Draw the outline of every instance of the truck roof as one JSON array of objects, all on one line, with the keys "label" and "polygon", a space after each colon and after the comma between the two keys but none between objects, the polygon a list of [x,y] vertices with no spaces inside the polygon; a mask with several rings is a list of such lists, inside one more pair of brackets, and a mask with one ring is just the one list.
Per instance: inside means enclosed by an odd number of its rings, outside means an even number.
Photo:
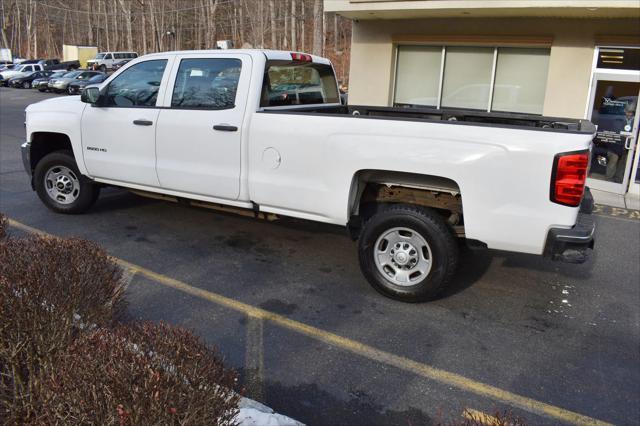
[{"label": "truck roof", "polygon": [[[150,57],[164,55],[193,54],[209,54],[211,55],[235,53],[242,54],[247,54],[255,57],[260,55],[264,56],[269,60],[292,60],[292,53],[296,53],[300,54],[303,52],[299,52],[280,50],[258,49],[212,49],[210,50],[191,50],[175,51],[151,53],[140,57]],[[326,58],[314,55],[309,55],[312,59],[313,63],[327,64],[328,65],[332,63]]]}]

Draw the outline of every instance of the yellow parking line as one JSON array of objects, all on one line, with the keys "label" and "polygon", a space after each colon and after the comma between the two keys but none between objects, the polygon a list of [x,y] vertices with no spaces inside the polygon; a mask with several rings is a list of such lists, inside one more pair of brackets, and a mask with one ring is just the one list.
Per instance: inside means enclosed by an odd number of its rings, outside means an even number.
[{"label": "yellow parking line", "polygon": [[[386,364],[431,380],[504,403],[538,415],[551,417],[566,423],[581,425],[595,425],[602,426],[611,424],[587,416],[511,392],[450,372],[372,347],[363,343],[290,319],[278,314],[202,289],[121,259],[113,257],[114,261],[126,268],[160,284],[182,292],[243,313],[247,315],[260,318],[264,321],[269,321],[282,327],[380,363]],[[27,232],[48,236],[52,235],[9,218],[9,225]]]}]

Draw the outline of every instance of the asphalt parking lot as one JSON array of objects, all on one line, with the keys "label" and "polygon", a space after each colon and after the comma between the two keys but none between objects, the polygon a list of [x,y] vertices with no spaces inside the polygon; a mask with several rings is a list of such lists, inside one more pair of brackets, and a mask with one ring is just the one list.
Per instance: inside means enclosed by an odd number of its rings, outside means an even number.
[{"label": "asphalt parking lot", "polygon": [[130,269],[129,314],[138,319],[163,320],[189,328],[220,349],[228,364],[238,370],[248,394],[278,411],[311,425],[373,424],[416,425],[458,420],[466,408],[488,413],[510,409],[530,424],[638,424],[640,415],[640,216],[636,213],[598,209],[596,250],[586,265],[557,264],[535,256],[489,251],[466,252],[455,285],[439,300],[423,304],[404,304],[378,296],[359,273],[355,245],[341,228],[298,221],[266,222],[142,198],[119,189],[106,189],[90,213],[78,216],[58,215],[46,209],[31,190],[20,159],[19,145],[24,140],[23,111],[26,105],[53,96],[30,90],[0,88],[0,211],[15,221],[13,232],[19,234],[30,227],[58,236],[78,236],[97,242]]}]

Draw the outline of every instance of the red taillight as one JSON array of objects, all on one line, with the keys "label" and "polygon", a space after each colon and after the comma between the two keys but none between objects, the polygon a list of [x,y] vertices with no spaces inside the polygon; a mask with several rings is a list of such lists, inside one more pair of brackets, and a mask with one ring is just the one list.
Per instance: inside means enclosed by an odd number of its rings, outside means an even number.
[{"label": "red taillight", "polygon": [[311,62],[313,61],[312,56],[307,54],[299,53],[291,53],[291,56],[294,61]]},{"label": "red taillight", "polygon": [[556,155],[552,172],[551,189],[550,197],[553,202],[573,207],[579,206],[583,197],[589,162],[589,151],[582,151],[580,152],[566,153]]}]

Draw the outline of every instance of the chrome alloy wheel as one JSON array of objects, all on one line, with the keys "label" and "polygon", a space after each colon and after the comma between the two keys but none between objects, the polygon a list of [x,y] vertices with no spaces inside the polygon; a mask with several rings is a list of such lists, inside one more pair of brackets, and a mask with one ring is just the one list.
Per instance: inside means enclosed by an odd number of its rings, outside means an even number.
[{"label": "chrome alloy wheel", "polygon": [[421,281],[428,275],[432,267],[432,254],[430,246],[420,234],[408,228],[396,227],[386,231],[377,239],[373,252],[374,260],[379,271],[384,277],[395,285],[404,286],[409,286]]},{"label": "chrome alloy wheel", "polygon": [[73,203],[78,197],[80,193],[80,184],[78,176],[70,169],[64,166],[53,166],[45,173],[45,185],[46,191],[49,197],[58,203],[67,205]]}]

